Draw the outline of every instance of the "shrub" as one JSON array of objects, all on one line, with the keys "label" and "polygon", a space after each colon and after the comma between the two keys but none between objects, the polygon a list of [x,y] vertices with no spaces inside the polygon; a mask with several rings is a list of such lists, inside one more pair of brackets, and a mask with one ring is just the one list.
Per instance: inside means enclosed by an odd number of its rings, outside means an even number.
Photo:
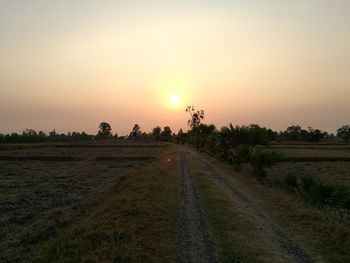
[{"label": "shrub", "polygon": [[[321,182],[317,182],[313,176],[306,174],[299,175],[295,174],[295,178],[299,189],[304,198],[313,205],[319,207],[328,206],[333,207],[346,208],[350,208],[350,195],[348,190],[346,187],[338,185],[329,184]],[[295,184],[294,178],[290,179],[290,183]],[[288,183],[285,181],[286,185]]]},{"label": "shrub", "polygon": [[329,185],[322,183],[318,183],[311,187],[311,188],[308,196],[311,203],[316,206],[321,207],[326,205],[331,206],[335,206],[335,205],[339,200],[338,201],[337,191],[337,187],[333,186],[334,185]]},{"label": "shrub", "polygon": [[305,175],[300,176],[300,183],[299,185],[301,190],[308,193],[312,187],[316,184],[316,182],[313,176],[307,174]]},{"label": "shrub", "polygon": [[284,184],[288,187],[293,188],[297,188],[298,186],[298,178],[297,174],[293,173],[288,173],[288,174],[284,179]]},{"label": "shrub", "polygon": [[265,168],[269,168],[281,159],[281,155],[279,154],[275,151],[264,151],[255,147],[250,147],[249,158],[248,162],[249,161],[252,166],[254,175],[260,178],[262,178],[266,177],[267,172],[266,172]]}]

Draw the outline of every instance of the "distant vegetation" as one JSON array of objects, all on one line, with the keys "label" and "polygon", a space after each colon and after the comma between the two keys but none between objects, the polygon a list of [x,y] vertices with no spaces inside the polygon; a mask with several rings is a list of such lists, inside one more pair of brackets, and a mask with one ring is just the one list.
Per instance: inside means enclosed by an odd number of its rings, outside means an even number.
[{"label": "distant vegetation", "polygon": [[310,127],[304,129],[298,125],[293,125],[289,127],[284,131],[279,132],[254,124],[240,126],[231,124],[225,126],[218,130],[213,124],[206,124],[202,123],[204,116],[204,110],[197,110],[192,106],[188,106],[186,109],[190,116],[188,123],[190,129],[187,133],[180,129],[177,134],[173,133],[169,126],[165,126],[163,129],[159,126],[155,126],[150,133],[143,132],[138,124],[135,124],[128,135],[119,137],[117,133],[112,134],[112,128],[110,124],[106,122],[99,123],[97,134],[88,134],[85,132],[79,132],[57,133],[55,129],[48,133],[31,129],[26,129],[21,133],[12,132],[14,133],[4,134],[0,133],[0,143],[27,143],[50,142],[65,142],[116,139],[149,140],[173,142],[182,144],[188,143],[199,149],[205,149],[212,153],[223,155],[223,158],[230,158],[232,148],[236,148],[239,145],[266,145],[273,141],[277,143],[304,143],[325,142],[348,143],[350,139],[350,125],[345,125],[339,128],[336,135],[317,129]]}]

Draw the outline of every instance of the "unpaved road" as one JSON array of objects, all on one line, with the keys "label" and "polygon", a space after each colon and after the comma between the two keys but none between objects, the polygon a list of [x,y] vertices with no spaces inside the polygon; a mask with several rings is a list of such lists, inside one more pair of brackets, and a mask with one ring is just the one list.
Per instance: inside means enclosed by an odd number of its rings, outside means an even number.
[{"label": "unpaved road", "polygon": [[180,247],[177,261],[182,263],[189,262],[204,262],[218,262],[218,259],[214,243],[208,229],[208,224],[201,207],[200,201],[198,198],[195,187],[192,180],[190,172],[185,153],[181,152],[180,154],[181,160],[181,168],[182,172],[181,179],[181,213],[179,225],[180,231]]},{"label": "unpaved road", "polygon": [[186,148],[180,148],[180,152],[182,173],[181,195],[182,201],[180,225],[180,249],[178,262],[218,262],[218,258],[213,240],[209,232],[207,221],[201,208],[200,201],[196,193],[195,186],[192,182],[190,168],[188,164],[186,155],[191,155],[199,165],[216,183],[221,189],[229,195],[232,202],[238,208],[240,213],[253,223],[257,227],[258,231],[257,235],[263,240],[265,245],[279,262],[304,262],[308,263],[314,261],[301,246],[287,236],[281,229],[278,224],[273,221],[238,189],[234,186],[232,182],[225,177],[221,171],[198,154]]}]

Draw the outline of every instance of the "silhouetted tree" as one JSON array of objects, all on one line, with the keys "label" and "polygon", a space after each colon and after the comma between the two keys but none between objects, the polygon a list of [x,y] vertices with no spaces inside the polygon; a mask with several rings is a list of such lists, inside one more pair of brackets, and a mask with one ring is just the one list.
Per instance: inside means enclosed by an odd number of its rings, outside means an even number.
[{"label": "silhouetted tree", "polygon": [[325,138],[325,133],[318,129],[314,129],[313,127],[308,127],[308,141],[313,142],[318,142],[322,139]]},{"label": "silhouetted tree", "polygon": [[338,129],[337,130],[337,137],[342,138],[346,143],[349,142],[350,138],[350,126],[348,125],[344,125]]},{"label": "silhouetted tree", "polygon": [[303,129],[298,125],[292,125],[285,130],[287,131],[280,132],[279,137],[278,135],[278,140],[283,141],[303,141],[314,142],[318,142],[326,137],[328,137],[328,133],[312,127],[308,127],[308,130]]},{"label": "silhouetted tree", "polygon": [[153,139],[154,137],[157,141],[160,140],[161,128],[162,127],[157,126],[156,127],[152,129],[152,133]]},{"label": "silhouetted tree", "polygon": [[162,132],[161,133],[161,140],[166,141],[171,141],[172,139],[172,132],[169,126],[165,126],[167,127],[164,127]]},{"label": "silhouetted tree", "polygon": [[196,111],[194,107],[194,106],[189,105],[191,106],[187,106],[186,111],[187,113],[188,111],[190,115],[190,119],[188,121],[188,126],[190,126],[192,128],[199,126],[199,125],[204,118],[204,110],[198,110]]},{"label": "silhouetted tree", "polygon": [[176,143],[183,144],[187,141],[187,138],[188,134],[183,132],[183,131],[181,128],[178,133],[175,137]]},{"label": "silhouetted tree", "polygon": [[102,138],[106,138],[111,137],[112,134],[111,133],[112,128],[111,128],[110,124],[109,124],[105,122],[101,122],[99,125],[98,137]]},{"label": "silhouetted tree", "polygon": [[140,133],[141,135],[140,126],[137,124],[136,123],[133,127],[133,128],[130,134],[130,137],[136,138],[139,137]]}]

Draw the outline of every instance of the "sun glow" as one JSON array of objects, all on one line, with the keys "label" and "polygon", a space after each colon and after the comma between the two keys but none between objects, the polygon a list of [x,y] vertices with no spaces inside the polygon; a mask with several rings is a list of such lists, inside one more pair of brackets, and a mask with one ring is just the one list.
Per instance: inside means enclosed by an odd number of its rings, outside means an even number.
[{"label": "sun glow", "polygon": [[170,102],[172,105],[176,105],[180,104],[180,100],[181,101],[179,96],[177,95],[172,95],[170,98]]}]

